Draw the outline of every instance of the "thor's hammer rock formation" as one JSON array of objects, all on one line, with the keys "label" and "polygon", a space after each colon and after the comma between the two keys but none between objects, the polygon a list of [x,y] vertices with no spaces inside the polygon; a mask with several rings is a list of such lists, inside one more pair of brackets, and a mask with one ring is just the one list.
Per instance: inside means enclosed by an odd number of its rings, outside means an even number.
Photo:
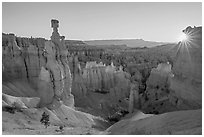
[{"label": "thor's hammer rock formation", "polygon": [[[60,35],[58,32],[59,22],[58,20],[51,20],[51,23],[53,30],[52,36],[50,41],[46,41],[44,51],[45,51],[44,55],[46,60],[46,65],[42,67],[39,78],[40,80],[38,87],[40,96],[41,98],[41,105],[45,105],[49,104],[49,108],[51,109],[58,108],[61,103],[60,104],[61,100],[66,106],[74,107],[74,99],[72,93],[71,95],[71,90],[72,80],[70,71],[68,63],[68,52],[65,47],[64,40],[65,37]],[[47,95],[50,95],[50,98],[47,98]]]}]

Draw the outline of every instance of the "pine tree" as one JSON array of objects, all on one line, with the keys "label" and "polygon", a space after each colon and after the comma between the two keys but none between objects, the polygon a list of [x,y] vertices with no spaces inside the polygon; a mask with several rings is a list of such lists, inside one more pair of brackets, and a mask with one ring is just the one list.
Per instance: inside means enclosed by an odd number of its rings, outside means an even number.
[{"label": "pine tree", "polygon": [[45,111],[42,115],[42,117],[40,121],[43,125],[44,123],[44,126],[47,128],[50,124],[49,117],[48,113],[47,115]]}]

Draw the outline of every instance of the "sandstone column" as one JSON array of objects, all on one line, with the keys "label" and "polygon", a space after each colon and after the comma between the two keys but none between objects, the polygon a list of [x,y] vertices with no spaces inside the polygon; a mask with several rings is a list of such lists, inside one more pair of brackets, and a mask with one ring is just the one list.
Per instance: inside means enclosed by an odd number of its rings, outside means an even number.
[{"label": "sandstone column", "polygon": [[[49,83],[50,86],[52,90],[47,91],[48,88],[43,88],[43,86],[40,82],[39,84],[39,92],[45,92],[49,95],[49,92],[53,92],[54,96],[49,106],[50,109],[54,109],[60,107],[61,103],[65,104],[67,106],[73,107],[74,105],[74,98],[72,94],[71,93],[71,87],[72,81],[71,74],[68,63],[68,52],[65,46],[64,36],[60,36],[58,32],[59,22],[58,20],[51,20],[51,27],[53,28],[53,32],[50,41],[46,41],[45,44],[45,54],[46,62],[45,69],[42,69],[41,73],[40,74],[41,82],[44,83]],[[46,77],[51,77],[49,78],[43,78],[42,80],[43,74],[48,74],[44,72],[47,71],[49,75]],[[40,91],[42,89],[47,90],[45,91]],[[40,98],[46,98],[44,96]],[[50,81],[44,81],[46,80],[44,79],[48,80]],[[50,102],[49,100],[47,103]]]},{"label": "sandstone column", "polygon": [[136,82],[132,83],[131,84],[131,88],[129,98],[129,108],[128,109],[129,113],[132,113],[135,107],[137,107],[139,104],[138,105],[139,101],[139,96],[138,89],[139,91],[138,87],[138,83]]}]

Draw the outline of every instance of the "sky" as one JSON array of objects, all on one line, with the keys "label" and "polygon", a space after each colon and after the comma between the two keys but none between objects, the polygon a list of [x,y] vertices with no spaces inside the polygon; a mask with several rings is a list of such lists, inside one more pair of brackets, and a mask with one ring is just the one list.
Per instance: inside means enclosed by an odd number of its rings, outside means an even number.
[{"label": "sky", "polygon": [[49,40],[52,32],[51,23],[51,19],[59,19],[59,33],[65,36],[66,39],[77,40],[86,40],[119,39],[142,39],[150,41],[171,42],[177,42],[179,36],[187,26],[202,26],[202,2],[193,3],[187,2],[180,3],[176,2],[170,3],[166,2],[162,3],[154,2],[134,2],[130,3],[122,2],[112,3],[108,2],[96,3],[87,2],[85,3],[81,2],[76,3],[66,2],[27,2],[29,3],[21,2],[3,2],[2,7],[2,29],[3,33],[13,33],[18,36],[31,37],[43,37]]}]

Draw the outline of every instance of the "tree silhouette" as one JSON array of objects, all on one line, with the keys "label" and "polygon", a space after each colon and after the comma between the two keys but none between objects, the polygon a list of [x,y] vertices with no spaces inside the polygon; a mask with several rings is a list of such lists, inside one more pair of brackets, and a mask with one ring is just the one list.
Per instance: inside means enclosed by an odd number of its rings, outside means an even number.
[{"label": "tree silhouette", "polygon": [[42,115],[41,121],[40,119],[41,124],[45,124],[44,125],[46,128],[50,125],[49,116],[45,111]]}]

